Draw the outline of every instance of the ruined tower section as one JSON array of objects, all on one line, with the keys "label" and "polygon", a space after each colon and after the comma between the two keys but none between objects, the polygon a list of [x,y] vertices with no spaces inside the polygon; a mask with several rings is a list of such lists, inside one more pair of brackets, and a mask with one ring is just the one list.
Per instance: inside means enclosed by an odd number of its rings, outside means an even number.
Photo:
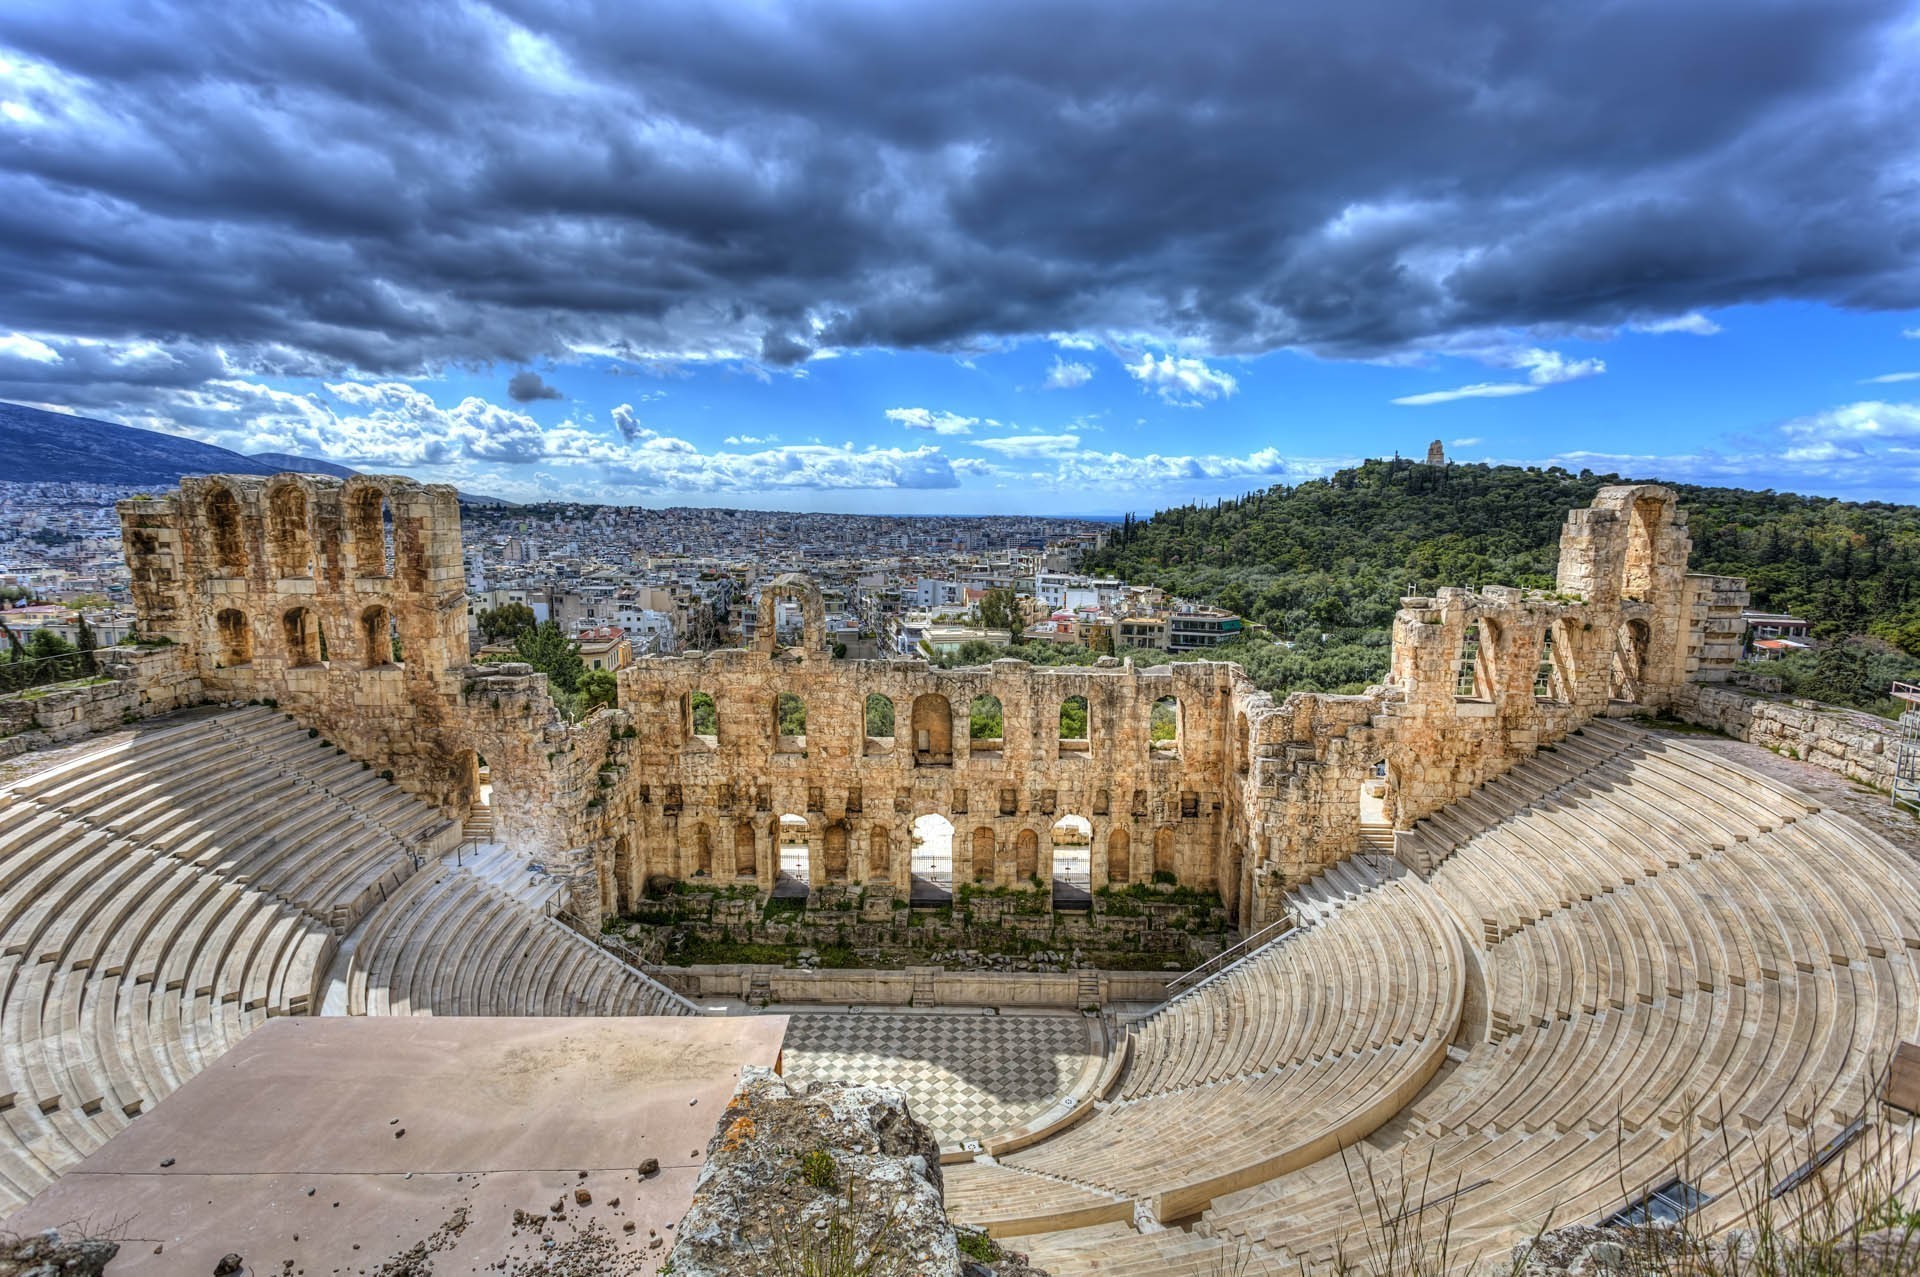
[{"label": "ruined tower section", "polygon": [[1388,755],[1394,824],[1403,829],[1596,715],[1654,712],[1667,708],[1688,679],[1719,680],[1737,655],[1744,581],[1687,573],[1691,543],[1673,491],[1655,484],[1604,487],[1589,508],[1570,512],[1561,534],[1556,590],[1442,589],[1434,598],[1407,598],[1395,621],[1391,680],[1393,731]]},{"label": "ruined tower section", "polygon": [[448,715],[459,680],[451,672],[467,664],[467,622],[456,494],[452,488],[388,476],[325,477],[289,473],[272,476],[191,476],[166,498],[125,500],[117,507],[143,633],[170,640],[183,649],[210,699],[272,701],[362,762],[387,771],[413,791],[457,809],[467,798],[474,769],[455,746]]}]

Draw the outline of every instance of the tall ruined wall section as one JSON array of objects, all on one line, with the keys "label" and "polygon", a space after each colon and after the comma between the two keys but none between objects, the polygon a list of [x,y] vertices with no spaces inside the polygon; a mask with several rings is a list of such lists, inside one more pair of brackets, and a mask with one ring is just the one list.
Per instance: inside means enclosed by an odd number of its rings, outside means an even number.
[{"label": "tall ruined wall section", "polygon": [[123,501],[118,506],[135,601],[144,634],[169,639],[180,648],[209,700],[271,700],[361,760],[392,772],[402,786],[455,809],[465,804],[473,772],[462,752],[455,669],[467,663],[467,625],[456,494],[450,487],[385,476],[332,477],[284,474],[185,478],[174,495]]},{"label": "tall ruined wall section", "polygon": [[[1142,670],[1116,661],[1093,667],[1037,669],[1012,659],[972,669],[938,670],[921,661],[832,661],[809,639],[798,649],[733,650],[646,660],[620,673],[620,702],[642,730],[607,801],[618,840],[613,905],[638,893],[651,875],[774,884],[782,815],[805,820],[810,882],[816,891],[846,884],[906,893],[914,820],[932,813],[952,821],[955,881],[1014,887],[1051,879],[1054,823],[1066,815],[1082,816],[1092,827],[1092,886],[1150,880],[1157,870],[1234,897],[1238,883],[1237,844],[1228,838],[1235,698],[1250,689],[1238,667],[1208,661]],[[1004,734],[991,743],[969,739],[970,707],[980,695],[1000,700]],[[1177,704],[1178,738],[1169,748],[1149,739],[1154,704],[1166,696]],[[1069,697],[1086,698],[1086,740],[1060,740],[1060,710]],[[805,736],[781,736],[775,706],[784,693],[805,705]],[[868,699],[879,696],[891,702],[894,735],[868,736]],[[692,707],[697,693],[713,698],[718,731],[696,733]]]},{"label": "tall ruined wall section", "polygon": [[1690,678],[1719,682],[1738,654],[1744,581],[1686,573],[1691,540],[1672,491],[1656,485],[1623,485],[1603,488],[1590,508],[1570,512],[1562,532],[1555,591],[1442,589],[1435,598],[1406,599],[1393,628],[1391,743],[1386,750],[1392,822],[1402,830],[1598,714],[1665,711]]}]

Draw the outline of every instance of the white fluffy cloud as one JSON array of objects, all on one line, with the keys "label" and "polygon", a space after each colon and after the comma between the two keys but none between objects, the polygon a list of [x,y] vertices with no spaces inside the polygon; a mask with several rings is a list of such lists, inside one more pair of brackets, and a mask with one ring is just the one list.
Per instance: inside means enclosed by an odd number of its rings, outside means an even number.
[{"label": "white fluffy cloud", "polygon": [[973,446],[1008,457],[1066,457],[1078,451],[1080,437],[1073,433],[1016,435],[977,440]]},{"label": "white fluffy cloud", "polygon": [[612,410],[611,417],[622,437],[630,443],[640,439],[653,437],[654,432],[641,426],[633,405],[629,403],[621,403]]},{"label": "white fluffy cloud", "polygon": [[1084,385],[1094,377],[1094,368],[1089,364],[1077,362],[1068,362],[1056,356],[1048,371],[1044,384],[1045,389],[1071,389]]},{"label": "white fluffy cloud", "polygon": [[1920,380],[1920,371],[1901,371],[1863,379],[1863,384],[1895,384]]},{"label": "white fluffy cloud", "polygon": [[1142,352],[1138,362],[1125,365],[1129,374],[1164,401],[1175,406],[1192,407],[1234,395],[1238,389],[1238,382],[1231,374],[1211,368],[1200,358],[1163,355],[1157,360],[1151,352]]},{"label": "white fluffy cloud", "polygon": [[1627,326],[1634,331],[1649,334],[1683,333],[1699,336],[1712,336],[1722,331],[1721,326],[1698,312],[1690,312],[1681,315],[1655,320],[1634,322]]},{"label": "white fluffy cloud", "polygon": [[888,408],[884,416],[908,428],[928,431],[945,436],[969,435],[974,425],[979,424],[980,418],[962,416],[948,411],[935,411],[920,407]]},{"label": "white fluffy cloud", "polygon": [[61,356],[53,347],[33,337],[16,332],[0,335],[0,357],[13,358],[35,363],[51,364],[61,362]]},{"label": "white fluffy cloud", "polygon": [[1538,347],[1493,350],[1480,356],[1485,362],[1527,373],[1527,381],[1481,382],[1449,389],[1411,394],[1395,398],[1390,402],[1403,406],[1425,406],[1473,398],[1496,398],[1530,394],[1549,386],[1600,375],[1606,371],[1605,361],[1597,358],[1569,359],[1559,352]]}]

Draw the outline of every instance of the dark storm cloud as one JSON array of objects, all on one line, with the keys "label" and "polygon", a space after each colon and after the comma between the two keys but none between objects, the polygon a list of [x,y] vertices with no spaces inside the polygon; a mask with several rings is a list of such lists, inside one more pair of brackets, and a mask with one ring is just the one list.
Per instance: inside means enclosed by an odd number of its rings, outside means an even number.
[{"label": "dark storm cloud", "polygon": [[608,0],[503,0],[492,7],[424,2],[401,5],[8,5],[0,24],[0,329],[160,344],[180,367],[212,358],[246,370],[407,374],[454,362],[532,362],[578,349],[623,353],[638,363],[699,356],[791,364],[826,346],[969,348],[1031,333],[1101,329],[1244,353],[1286,346],[1367,357],[1505,328],[1607,325],[1740,301],[1801,297],[1866,308],[1920,306],[1914,12],[1883,0],[1629,0],[1603,5],[1385,3],[1122,6],[1089,0],[635,7]]},{"label": "dark storm cloud", "polygon": [[510,377],[507,390],[509,398],[518,403],[526,403],[542,400],[559,400],[565,397],[564,393],[556,387],[546,382],[540,374],[532,370],[523,370]]}]

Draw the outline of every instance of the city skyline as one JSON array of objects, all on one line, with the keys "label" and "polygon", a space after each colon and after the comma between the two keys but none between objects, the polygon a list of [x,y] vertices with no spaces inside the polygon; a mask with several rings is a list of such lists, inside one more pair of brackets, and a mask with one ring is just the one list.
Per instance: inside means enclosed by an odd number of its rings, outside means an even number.
[{"label": "city skyline", "polygon": [[1138,512],[1321,476],[1367,456],[1418,455],[1437,437],[1454,457],[1871,499],[1920,499],[1920,267],[1916,267],[1916,19],[1909,3],[1625,5],[1572,14],[1490,4],[1468,15],[1382,0],[1347,15],[1198,6],[1177,22],[1127,22],[1107,8],[1062,1],[1014,8],[773,4],[654,13],[522,3],[213,10],[21,3],[0,16],[0,397],[256,451],[286,451],[508,497],[878,513]]}]

